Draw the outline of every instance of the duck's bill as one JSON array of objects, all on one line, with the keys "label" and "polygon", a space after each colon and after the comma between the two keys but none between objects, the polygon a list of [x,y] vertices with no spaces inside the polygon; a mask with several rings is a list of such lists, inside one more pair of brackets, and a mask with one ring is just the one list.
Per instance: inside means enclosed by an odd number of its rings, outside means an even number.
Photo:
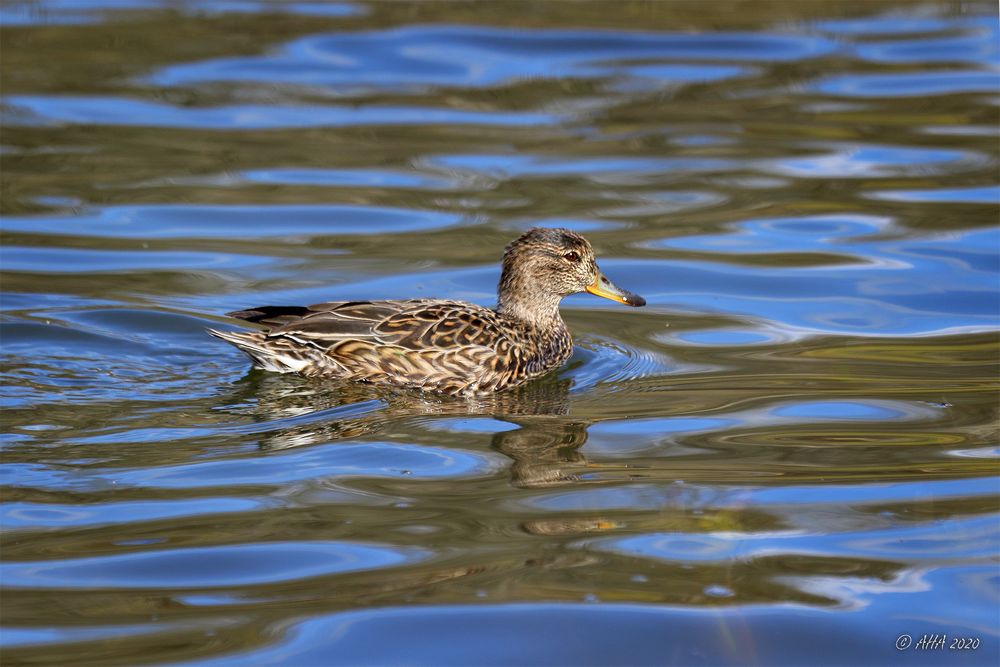
[{"label": "duck's bill", "polygon": [[640,296],[616,286],[602,274],[599,271],[594,282],[586,288],[587,292],[616,302],[635,307],[640,307],[646,305],[646,300]]}]

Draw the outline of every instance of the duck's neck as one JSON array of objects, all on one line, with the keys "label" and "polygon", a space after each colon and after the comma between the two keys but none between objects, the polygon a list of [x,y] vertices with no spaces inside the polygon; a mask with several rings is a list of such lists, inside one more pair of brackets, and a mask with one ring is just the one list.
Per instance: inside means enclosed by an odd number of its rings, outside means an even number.
[{"label": "duck's neck", "polygon": [[565,326],[559,312],[559,305],[562,299],[561,295],[537,289],[537,285],[529,285],[515,272],[504,270],[498,289],[498,301],[496,309],[498,313],[538,329],[546,330]]}]

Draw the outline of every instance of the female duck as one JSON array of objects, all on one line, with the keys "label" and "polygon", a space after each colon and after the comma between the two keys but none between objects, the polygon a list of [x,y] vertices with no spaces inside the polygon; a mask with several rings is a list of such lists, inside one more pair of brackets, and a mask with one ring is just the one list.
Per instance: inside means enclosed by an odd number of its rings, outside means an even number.
[{"label": "female duck", "polygon": [[249,332],[208,331],[247,353],[258,367],[267,370],[421,389],[455,395],[485,394],[516,386],[561,366],[572,353],[572,338],[558,310],[561,299],[568,295],[584,291],[631,306],[645,306],[645,299],[613,285],[599,270],[589,241],[566,229],[533,228],[505,248],[497,307],[493,310],[462,301],[426,299],[391,301],[330,302],[309,306],[267,306],[229,313],[230,317],[271,326],[269,330]]}]

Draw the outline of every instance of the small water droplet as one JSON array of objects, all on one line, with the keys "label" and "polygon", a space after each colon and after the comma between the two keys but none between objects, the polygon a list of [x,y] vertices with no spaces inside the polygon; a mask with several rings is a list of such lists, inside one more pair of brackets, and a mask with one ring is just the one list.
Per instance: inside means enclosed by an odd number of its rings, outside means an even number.
[{"label": "small water droplet", "polygon": [[735,594],[732,590],[724,586],[716,584],[712,584],[703,589],[704,594],[713,597],[731,597]]},{"label": "small water droplet", "polygon": [[114,545],[121,546],[145,546],[167,542],[165,538],[136,538],[134,539],[125,539],[112,541]]}]

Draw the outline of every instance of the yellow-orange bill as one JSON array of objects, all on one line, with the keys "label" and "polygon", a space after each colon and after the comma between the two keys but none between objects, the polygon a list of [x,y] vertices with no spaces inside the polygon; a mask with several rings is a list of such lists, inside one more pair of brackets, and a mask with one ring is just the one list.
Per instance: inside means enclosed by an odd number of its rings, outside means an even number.
[{"label": "yellow-orange bill", "polygon": [[629,306],[638,307],[644,306],[646,302],[644,298],[640,296],[616,286],[601,273],[599,271],[597,276],[592,284],[587,287],[586,291],[597,296],[609,299]]}]

